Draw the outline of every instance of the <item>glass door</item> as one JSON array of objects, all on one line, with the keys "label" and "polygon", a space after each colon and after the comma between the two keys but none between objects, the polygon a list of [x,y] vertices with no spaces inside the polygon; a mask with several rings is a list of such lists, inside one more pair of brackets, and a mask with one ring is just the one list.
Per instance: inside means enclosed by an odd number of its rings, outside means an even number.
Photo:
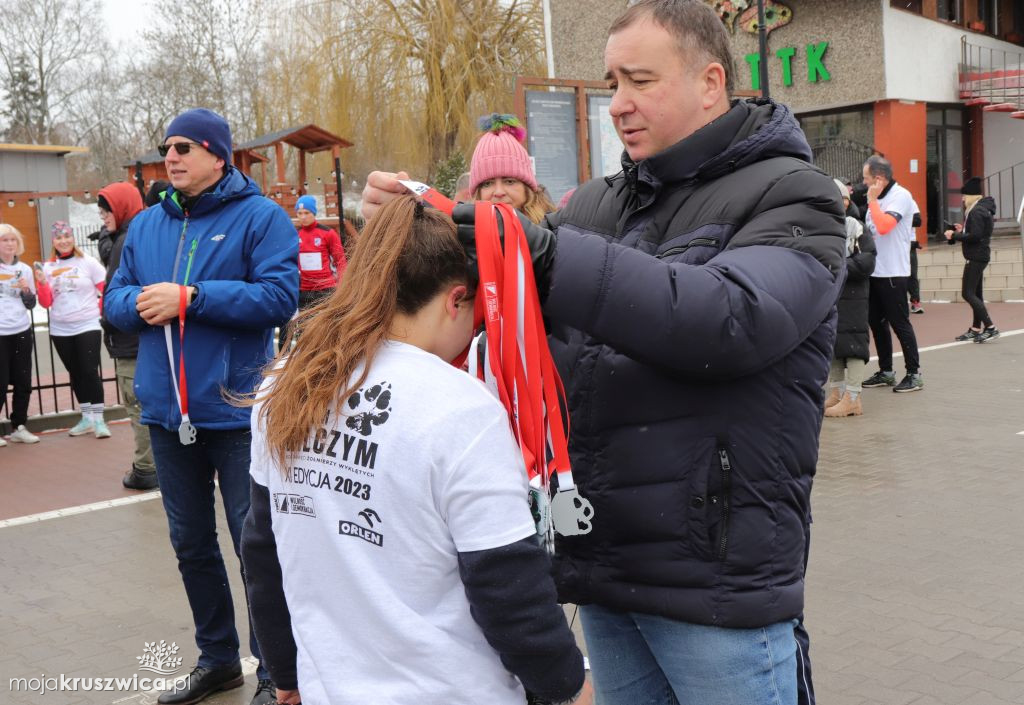
[{"label": "glass door", "polygon": [[962,125],[962,113],[959,109],[939,109],[928,110],[926,182],[927,186],[926,197],[930,236],[941,240],[943,231],[962,220],[962,197],[961,190],[965,176],[964,151],[964,133]]}]

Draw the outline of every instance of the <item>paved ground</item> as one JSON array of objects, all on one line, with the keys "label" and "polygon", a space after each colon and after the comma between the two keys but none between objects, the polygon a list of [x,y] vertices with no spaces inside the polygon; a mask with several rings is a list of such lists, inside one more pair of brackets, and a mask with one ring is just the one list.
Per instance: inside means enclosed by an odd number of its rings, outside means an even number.
[{"label": "paved ground", "polygon": [[[886,389],[865,390],[865,417],[825,421],[814,497],[815,519],[809,575],[807,614],[819,701],[823,705],[1004,705],[1024,703],[1024,437],[1024,335],[1012,335],[986,345],[962,344],[924,352],[925,391],[899,396]],[[130,433],[126,424],[115,424],[109,441],[48,434],[40,445],[0,448],[0,693],[6,693],[12,677],[123,677],[152,675],[136,668],[146,642],[176,642],[185,672],[195,659],[190,616],[166,534],[166,524],[157,493],[126,492],[118,484],[130,456]],[[42,705],[152,703],[156,696],[131,690],[119,692],[10,693],[9,701]],[[913,317],[924,346],[945,343],[966,327],[966,305],[931,305],[925,315]],[[1024,328],[1024,305],[993,306],[993,316],[1001,329]],[[211,705],[246,705],[256,682],[251,674],[245,687],[210,699]],[[17,517],[104,501],[106,508],[26,521]],[[242,597],[238,577],[233,574],[236,597]]]}]

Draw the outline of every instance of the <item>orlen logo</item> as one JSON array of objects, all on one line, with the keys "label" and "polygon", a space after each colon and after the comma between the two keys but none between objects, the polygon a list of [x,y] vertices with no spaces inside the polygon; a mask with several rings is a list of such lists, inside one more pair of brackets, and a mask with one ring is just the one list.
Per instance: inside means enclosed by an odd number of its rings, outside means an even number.
[{"label": "orlen logo", "polygon": [[499,310],[497,284],[493,282],[486,282],[484,285],[485,303],[487,320],[491,322],[497,322],[500,317]]}]

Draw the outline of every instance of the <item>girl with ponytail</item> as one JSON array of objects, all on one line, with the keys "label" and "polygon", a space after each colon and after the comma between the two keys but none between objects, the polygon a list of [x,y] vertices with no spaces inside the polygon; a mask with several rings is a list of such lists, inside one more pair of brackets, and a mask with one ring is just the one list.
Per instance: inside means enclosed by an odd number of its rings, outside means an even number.
[{"label": "girl with ponytail", "polygon": [[540,223],[545,215],[556,209],[536,181],[531,160],[522,143],[526,134],[515,115],[493,113],[480,119],[479,126],[483,132],[478,141],[471,160],[470,179],[469,187],[474,200],[481,200],[507,203],[524,214],[534,223]]},{"label": "girl with ponytail", "polygon": [[479,382],[450,364],[468,346],[473,326],[472,278],[452,220],[406,196],[392,201],[368,223],[352,253],[344,278],[333,295],[302,315],[296,348],[277,357],[253,401],[252,502],[243,533],[242,551],[254,629],[282,703],[331,704],[417,701],[523,705],[528,690],[538,702],[571,702],[583,685],[582,657],[556,600],[547,557],[536,541],[522,458],[511,433],[505,409]]}]

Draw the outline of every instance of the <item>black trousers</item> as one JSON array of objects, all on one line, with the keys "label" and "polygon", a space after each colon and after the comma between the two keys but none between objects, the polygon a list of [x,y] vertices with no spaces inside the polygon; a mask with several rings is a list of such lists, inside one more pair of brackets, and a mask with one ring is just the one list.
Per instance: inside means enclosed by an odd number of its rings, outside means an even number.
[{"label": "black trousers", "polygon": [[[300,290],[298,300],[298,311],[301,312],[316,304],[332,295],[336,289],[329,287],[328,289],[304,291]],[[293,338],[296,334],[296,328],[293,321],[289,320],[285,325],[281,327],[279,334],[278,349],[279,351],[286,348],[290,349]]]},{"label": "black trousers", "polygon": [[[32,389],[31,371],[33,343],[34,337],[32,327],[18,334],[0,336],[0,406],[6,406],[10,420],[14,428],[26,424],[28,407]],[[13,388],[12,401],[7,403],[7,392],[9,383]]]},{"label": "black trousers", "polygon": [[104,404],[104,393],[99,371],[100,361],[101,331],[95,330],[86,332],[73,336],[50,336],[61,361],[70,374],[71,384],[75,396],[80,404]]},{"label": "black trousers", "polygon": [[991,327],[993,323],[988,314],[983,297],[983,273],[989,263],[968,260],[965,265],[963,273],[961,294],[965,301],[971,306],[973,315],[972,328],[978,328],[982,326]]},{"label": "black trousers", "polygon": [[920,370],[917,341],[909,317],[909,309],[907,287],[907,277],[896,277],[886,278],[870,277],[870,285],[868,321],[874,339],[878,357],[880,370],[888,372],[893,370],[892,356],[893,352],[891,332],[895,332],[903,351],[907,373],[912,375]]},{"label": "black trousers", "polygon": [[910,263],[911,271],[908,283],[908,291],[910,300],[916,302],[920,302],[920,284],[918,276],[918,262],[917,249],[912,243],[910,251]]}]

